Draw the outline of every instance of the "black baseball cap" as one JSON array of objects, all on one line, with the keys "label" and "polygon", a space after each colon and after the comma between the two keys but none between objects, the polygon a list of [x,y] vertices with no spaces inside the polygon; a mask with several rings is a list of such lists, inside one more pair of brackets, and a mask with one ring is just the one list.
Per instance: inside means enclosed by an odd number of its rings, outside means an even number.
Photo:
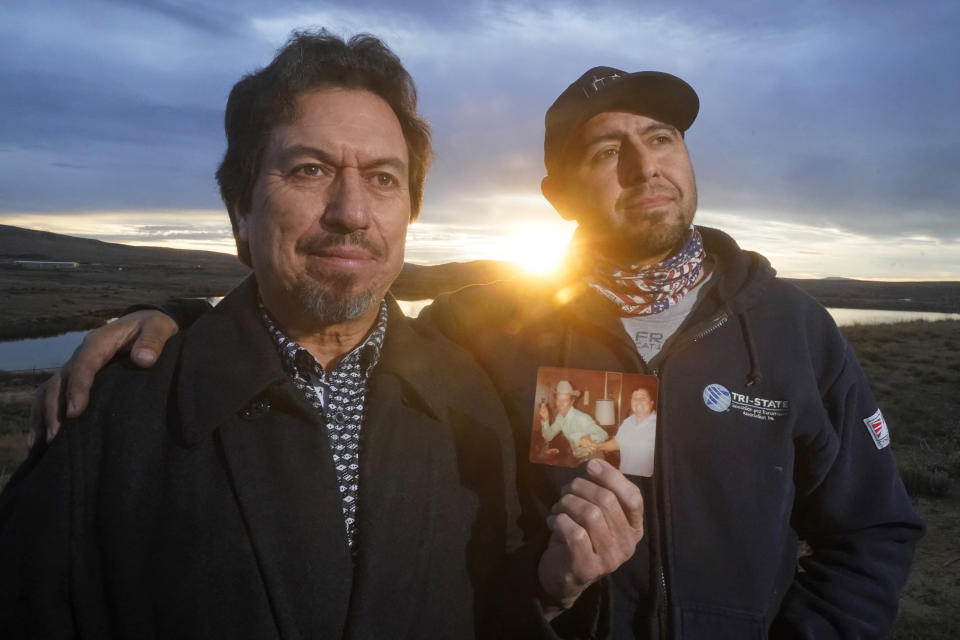
[{"label": "black baseball cap", "polygon": [[692,87],[680,78],[667,73],[652,71],[629,73],[611,67],[599,66],[589,70],[568,87],[554,102],[546,112],[545,121],[544,159],[548,174],[553,173],[560,167],[570,139],[587,120],[604,111],[625,110],[642,114],[671,125],[683,133],[691,126],[699,111],[699,99]]}]

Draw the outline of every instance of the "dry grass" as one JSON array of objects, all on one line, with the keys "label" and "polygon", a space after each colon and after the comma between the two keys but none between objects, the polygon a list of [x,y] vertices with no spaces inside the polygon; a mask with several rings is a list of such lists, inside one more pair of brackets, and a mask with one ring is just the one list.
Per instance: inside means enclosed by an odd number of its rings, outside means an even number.
[{"label": "dry grass", "polygon": [[930,322],[920,321],[893,325],[861,326],[845,330],[872,382],[892,435],[892,443],[905,484],[928,527],[927,535],[921,542],[912,575],[902,598],[900,614],[893,639],[954,639],[960,637],[960,467],[960,407],[957,396],[960,391],[960,321]]},{"label": "dry grass", "polygon": [[26,456],[30,412],[34,390],[49,374],[44,373],[17,375],[0,372],[0,489],[4,486],[16,467]]}]

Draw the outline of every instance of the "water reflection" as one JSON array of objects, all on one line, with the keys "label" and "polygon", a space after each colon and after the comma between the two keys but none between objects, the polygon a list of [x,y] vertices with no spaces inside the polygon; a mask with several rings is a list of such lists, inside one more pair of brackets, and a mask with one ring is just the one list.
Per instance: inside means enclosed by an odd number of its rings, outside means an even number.
[{"label": "water reflection", "polygon": [[826,308],[838,326],[850,326],[856,324],[884,324],[917,320],[937,321],[942,320],[960,320],[960,313],[951,313],[908,311],[874,310],[870,309],[856,309]]},{"label": "water reflection", "polygon": [[0,341],[0,370],[13,371],[56,368],[66,360],[82,340],[87,331],[75,331],[51,337],[10,341]]}]

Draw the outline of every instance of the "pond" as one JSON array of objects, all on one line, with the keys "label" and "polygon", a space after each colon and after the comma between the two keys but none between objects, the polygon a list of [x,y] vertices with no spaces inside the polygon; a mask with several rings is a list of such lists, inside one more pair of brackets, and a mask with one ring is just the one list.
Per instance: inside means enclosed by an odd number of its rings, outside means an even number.
[{"label": "pond", "polygon": [[883,324],[917,320],[938,321],[936,320],[960,319],[960,313],[951,313],[908,311],[901,311],[861,309],[827,308],[839,327],[857,324]]},{"label": "pond", "polygon": [[56,336],[41,338],[6,341],[0,341],[0,370],[13,371],[56,368],[65,361],[82,340],[87,331],[74,331]]},{"label": "pond", "polygon": [[[85,331],[75,331],[52,337],[7,341],[0,341],[0,370],[13,371],[55,368],[65,361],[82,340]],[[949,319],[960,319],[960,314],[951,313],[848,309],[828,308],[838,325],[845,326],[856,324],[879,324],[922,319],[931,321]],[[404,314],[415,317],[429,301],[399,301]]]}]

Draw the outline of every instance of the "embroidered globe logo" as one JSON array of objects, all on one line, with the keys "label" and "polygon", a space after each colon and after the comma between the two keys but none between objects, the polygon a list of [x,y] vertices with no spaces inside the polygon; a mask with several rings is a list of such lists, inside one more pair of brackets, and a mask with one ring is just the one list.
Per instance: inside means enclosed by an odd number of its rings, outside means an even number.
[{"label": "embroidered globe logo", "polygon": [[702,396],[705,404],[708,408],[715,412],[724,412],[731,406],[731,394],[725,387],[719,384],[711,384],[704,388]]}]

